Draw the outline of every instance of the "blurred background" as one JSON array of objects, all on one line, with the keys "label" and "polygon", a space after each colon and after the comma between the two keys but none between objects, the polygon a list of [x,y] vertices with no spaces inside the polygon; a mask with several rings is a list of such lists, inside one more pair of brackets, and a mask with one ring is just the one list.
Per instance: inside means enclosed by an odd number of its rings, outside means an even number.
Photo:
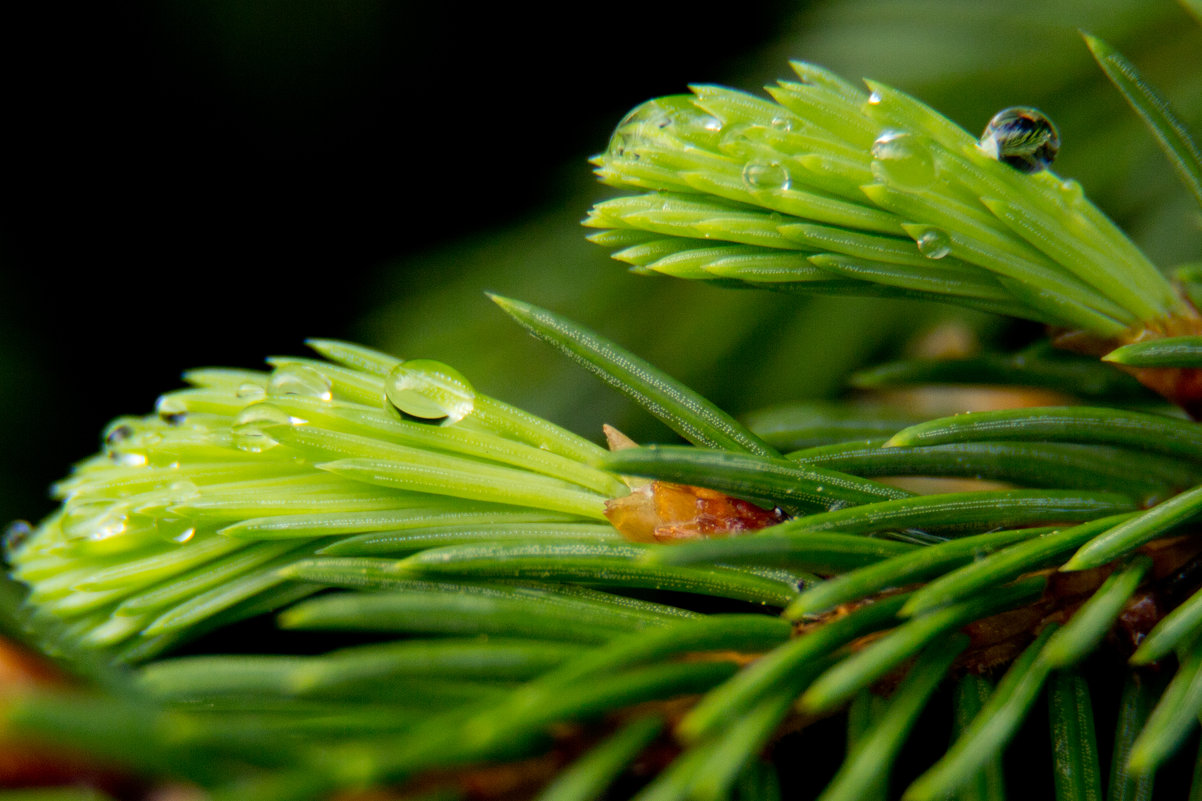
[{"label": "blurred background", "polygon": [[[265,355],[302,352],[305,336],[349,338],[405,356],[451,361],[482,390],[591,435],[608,421],[650,440],[669,436],[600,384],[517,329],[482,294],[487,289],[545,305],[595,327],[738,413],[785,400],[838,396],[846,373],[872,359],[886,358],[951,312],[904,304],[724,291],[674,281],[634,277],[585,240],[578,221],[608,191],[593,181],[587,157],[605,148],[610,131],[629,108],[650,97],[684,91],[688,83],[722,83],[751,91],[788,73],[789,57],[819,62],[850,77],[873,77],[916,94],[974,132],[1007,105],[1038,105],[1058,122],[1064,147],[1056,171],[1079,181],[1165,267],[1202,255],[1198,217],[1148,135],[1096,68],[1076,32],[1081,27],[1111,41],[1156,82],[1197,130],[1202,129],[1201,37],[1182,0],[1052,0],[1003,4],[964,0],[854,0],[749,2],[719,15],[659,1],[552,17],[510,5],[388,3],[381,0],[161,0],[69,8],[33,3],[0,19],[5,141],[0,200],[0,523],[50,512],[47,486],[97,447],[103,425],[118,414],[149,412],[158,393],[178,386],[182,369],[209,365],[260,366]],[[973,320],[985,341],[1016,333],[995,321]]]}]

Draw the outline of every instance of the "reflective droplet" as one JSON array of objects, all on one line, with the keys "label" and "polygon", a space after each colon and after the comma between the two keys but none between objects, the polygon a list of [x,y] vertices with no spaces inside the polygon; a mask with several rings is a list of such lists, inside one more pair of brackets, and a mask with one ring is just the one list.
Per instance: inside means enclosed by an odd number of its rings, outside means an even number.
[{"label": "reflective droplet", "polygon": [[628,127],[636,124],[651,124],[661,128],[667,127],[671,122],[671,118],[663,104],[659,99],[652,99],[637,106],[629,112],[618,124],[619,129]]},{"label": "reflective droplet", "polygon": [[770,123],[771,127],[777,131],[786,132],[791,132],[794,128],[794,122],[790,117],[779,116],[773,118]]},{"label": "reflective droplet", "polygon": [[445,425],[455,424],[473,411],[476,394],[474,389],[464,376],[446,364],[431,360],[408,360],[394,367],[385,383],[385,390],[388,401],[404,416],[422,421],[439,423]]},{"label": "reflective droplet", "polygon": [[231,429],[235,446],[243,451],[257,453],[275,447],[280,443],[269,434],[270,427],[295,424],[295,420],[287,412],[268,402],[259,402],[246,407],[236,417]]},{"label": "reflective droplet", "polygon": [[116,464],[127,467],[140,467],[145,466],[148,462],[148,457],[143,453],[130,452],[113,450],[108,452],[109,459]]},{"label": "reflective droplet", "polygon": [[791,176],[785,167],[778,162],[772,162],[755,160],[747,163],[742,170],[742,180],[749,189],[758,190],[789,189],[791,182]]},{"label": "reflective droplet", "polygon": [[128,523],[127,509],[107,501],[98,501],[67,507],[60,522],[61,530],[66,538],[76,540],[103,540],[118,536],[126,530]]},{"label": "reflective droplet", "polygon": [[882,102],[882,98],[878,91],[872,91],[868,98],[867,103],[870,105],[878,105]]},{"label": "reflective droplet", "polygon": [[946,257],[951,252],[951,242],[947,234],[938,228],[928,228],[916,240],[917,247],[921,254],[928,258],[937,260]]},{"label": "reflective droplet", "polygon": [[1082,186],[1078,181],[1071,179],[1067,179],[1060,182],[1057,186],[1058,199],[1063,205],[1071,207],[1078,204],[1084,200],[1084,190]]},{"label": "reflective droplet", "polygon": [[757,152],[761,146],[757,144],[753,136],[753,127],[742,122],[724,126],[718,141],[718,148],[723,153],[738,158],[746,158]]},{"label": "reflective droplet", "polygon": [[990,120],[978,143],[979,148],[991,157],[999,160],[1025,173],[1036,173],[1048,167],[1056,157],[1060,146],[1059,135],[1053,123],[1037,109],[1024,107],[1012,107],[999,112]]},{"label": "reflective droplet", "polygon": [[126,466],[141,466],[147,462],[144,449],[147,438],[160,436],[147,430],[142,420],[131,417],[121,417],[111,422],[103,432],[103,444],[102,449],[114,463]]},{"label": "reflective droplet", "polygon": [[638,160],[640,156],[639,150],[654,141],[653,130],[667,128],[673,120],[664,106],[659,100],[650,100],[636,107],[621,120],[611,136],[606,153],[609,158],[619,160]]},{"label": "reflective droplet", "polygon": [[17,519],[9,523],[0,536],[0,547],[5,555],[13,555],[27,542],[34,532],[34,527],[29,521]]},{"label": "reflective droplet", "polygon": [[245,382],[238,387],[234,395],[239,399],[251,402],[264,398],[266,394],[266,390],[263,385],[252,382]]},{"label": "reflective droplet", "polygon": [[174,426],[182,424],[187,415],[187,409],[184,403],[180,398],[170,395],[162,395],[156,403],[156,412],[162,421]]},{"label": "reflective droplet", "polygon": [[190,541],[195,535],[196,531],[194,521],[188,518],[176,517],[157,517],[154,521],[154,526],[156,533],[162,540],[180,544]]},{"label": "reflective droplet", "polygon": [[106,446],[110,447],[114,447],[131,438],[135,432],[133,426],[123,420],[115,420],[105,430],[103,436],[103,441]]},{"label": "reflective droplet", "polygon": [[871,149],[873,159],[870,166],[873,175],[878,181],[904,188],[919,189],[929,186],[935,180],[935,163],[930,149],[909,132],[889,129],[875,140]]},{"label": "reflective droplet", "polygon": [[332,400],[332,385],[330,380],[318,371],[306,365],[284,365],[274,370],[268,381],[266,394],[273,396],[293,395],[326,401]]},{"label": "reflective droplet", "polygon": [[182,479],[171,484],[168,488],[168,498],[172,504],[182,503],[197,499],[200,494],[198,486],[190,480]]}]

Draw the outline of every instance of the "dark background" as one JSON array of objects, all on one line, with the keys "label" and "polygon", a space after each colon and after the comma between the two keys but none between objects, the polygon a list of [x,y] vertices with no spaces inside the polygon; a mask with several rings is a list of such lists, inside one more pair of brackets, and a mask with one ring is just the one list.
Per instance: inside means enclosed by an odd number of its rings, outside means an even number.
[{"label": "dark background", "polygon": [[117,414],[148,412],[159,392],[178,386],[182,368],[209,365],[260,366],[264,354],[298,352],[305,336],[352,337],[355,318],[381,299],[367,296],[372,277],[403,256],[518,218],[555,195],[558,170],[604,148],[610,130],[627,109],[651,95],[680,91],[688,81],[730,73],[740,55],[753,52],[774,34],[786,3],[744,3],[737,27],[666,2],[597,10],[595,18],[536,13],[529,7],[495,4],[213,0],[61,6],[35,3],[0,20],[5,143],[0,192],[0,445],[12,471],[0,472],[0,521],[49,512],[45,486],[97,447],[100,428]]}]

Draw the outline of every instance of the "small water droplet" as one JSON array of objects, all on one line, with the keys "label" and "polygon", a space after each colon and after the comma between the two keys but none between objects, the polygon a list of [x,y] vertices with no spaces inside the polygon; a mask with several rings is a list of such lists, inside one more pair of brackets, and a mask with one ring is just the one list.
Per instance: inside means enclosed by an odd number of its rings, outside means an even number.
[{"label": "small water droplet", "polygon": [[721,152],[737,158],[745,158],[756,152],[758,147],[752,136],[753,131],[752,126],[742,123],[723,126],[718,143],[718,147]]},{"label": "small water droplet", "polygon": [[794,130],[794,123],[793,119],[785,116],[777,116],[772,119],[770,124],[773,129],[783,132],[790,132]]},{"label": "small water droplet", "polygon": [[1072,207],[1082,202],[1084,198],[1084,190],[1081,184],[1077,181],[1073,179],[1067,179],[1060,182],[1057,186],[1058,198],[1061,203],[1067,207]]},{"label": "small water droplet", "polygon": [[109,447],[114,447],[131,438],[135,432],[134,428],[127,422],[121,420],[117,420],[112,423],[105,429],[103,437],[104,444]]},{"label": "small water droplet", "polygon": [[870,105],[878,105],[882,102],[882,98],[878,91],[872,91],[868,98],[867,103]]},{"label": "small water droplet", "polygon": [[951,242],[947,234],[938,228],[927,228],[916,240],[917,248],[924,257],[937,260],[946,257],[951,251]]},{"label": "small water droplet", "polygon": [[146,456],[143,452],[146,442],[153,434],[146,430],[141,419],[130,417],[122,417],[111,422],[103,432],[102,449],[115,464],[127,466],[140,466],[146,463]]},{"label": "small water droplet", "polygon": [[168,488],[168,497],[171,503],[175,504],[195,500],[200,494],[198,486],[192,481],[187,479],[182,479],[172,483]]},{"label": "small water droplet", "polygon": [[162,395],[156,403],[156,412],[162,421],[170,425],[175,426],[182,424],[187,417],[187,407],[181,399],[172,395]]},{"label": "small water droplet", "polygon": [[266,390],[263,385],[253,382],[245,382],[238,386],[235,395],[238,399],[244,400],[250,402],[263,399],[266,394]]},{"label": "small water droplet", "polygon": [[754,190],[789,189],[791,182],[791,176],[785,167],[778,162],[754,160],[747,162],[742,171],[742,180],[747,187]]},{"label": "small water droplet", "polygon": [[164,541],[182,544],[191,540],[195,535],[196,531],[194,521],[188,518],[174,517],[156,517],[153,524],[157,535]]},{"label": "small water droplet", "polygon": [[408,360],[394,367],[385,383],[385,392],[388,400],[405,418],[448,425],[458,422],[473,411],[476,394],[474,389],[464,376],[446,364],[431,360]]},{"label": "small water droplet", "polygon": [[143,453],[138,453],[114,450],[109,452],[108,455],[111,461],[118,465],[128,467],[140,467],[145,466],[148,462],[147,456]]},{"label": "small water droplet", "polygon": [[998,112],[988,123],[978,143],[978,147],[991,157],[997,159],[1022,172],[1030,174],[1046,169],[1056,157],[1060,146],[1059,134],[1050,119],[1037,109],[1024,107],[1011,107]]},{"label": "small water droplet", "polygon": [[103,540],[118,536],[126,530],[129,521],[127,511],[123,506],[116,505],[109,501],[98,501],[70,506],[65,510],[60,522],[61,530],[66,538],[74,540]]},{"label": "small water droplet", "polygon": [[330,380],[318,371],[306,365],[284,365],[274,370],[268,381],[266,394],[272,396],[293,395],[326,401],[332,400],[332,385]]},{"label": "small water droplet", "polygon": [[259,402],[246,407],[237,415],[231,429],[235,446],[245,452],[257,453],[275,447],[280,443],[267,432],[272,426],[295,425],[297,421],[283,410],[268,402]]},{"label": "small water droplet", "polygon": [[34,527],[29,521],[18,519],[10,522],[5,528],[0,538],[0,548],[5,556],[12,556],[26,543],[35,531]]},{"label": "small water droplet", "polygon": [[870,166],[873,175],[878,181],[904,188],[919,189],[929,186],[935,180],[935,164],[931,151],[913,135],[905,131],[889,129],[874,141],[871,150],[873,159]]}]

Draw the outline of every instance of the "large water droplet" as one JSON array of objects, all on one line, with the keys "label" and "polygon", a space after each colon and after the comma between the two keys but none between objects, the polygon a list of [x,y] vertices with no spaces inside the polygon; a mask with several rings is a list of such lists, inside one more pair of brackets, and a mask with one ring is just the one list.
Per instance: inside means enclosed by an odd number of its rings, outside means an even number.
[{"label": "large water droplet", "polygon": [[635,124],[650,124],[660,128],[664,128],[671,124],[671,118],[667,109],[659,99],[652,99],[637,106],[629,112],[618,124],[619,129],[629,127]]},{"label": "large water droplet", "polygon": [[332,385],[330,380],[318,371],[306,365],[284,365],[274,370],[268,381],[266,393],[272,396],[293,395],[326,401],[332,400]]},{"label": "large water droplet", "polygon": [[1047,168],[1055,158],[1060,146],[1059,135],[1052,121],[1037,109],[1024,107],[1011,107],[998,112],[989,122],[978,143],[979,148],[993,158],[997,159],[1025,173],[1035,173]]},{"label": "large water droplet", "polygon": [[628,113],[619,123],[611,137],[607,150],[607,157],[617,160],[637,160],[641,157],[639,150],[654,141],[654,130],[667,128],[673,122],[667,108],[658,100],[650,100],[638,106]]},{"label": "large water droplet", "polygon": [[889,129],[875,140],[871,149],[873,159],[870,167],[873,175],[880,182],[910,189],[920,189],[928,186],[935,180],[935,165],[931,150],[913,135],[905,131]]},{"label": "large water droplet", "polygon": [[435,422],[445,425],[455,424],[473,411],[476,394],[470,383],[457,371],[445,364],[431,360],[408,360],[394,367],[385,383],[385,390],[388,401],[404,416],[427,422]]},{"label": "large water droplet", "polygon": [[742,180],[747,187],[753,190],[789,189],[791,182],[791,177],[787,169],[778,162],[770,161],[753,160],[748,162],[742,170]]},{"label": "large water droplet", "polygon": [[243,409],[234,420],[231,430],[235,447],[247,452],[257,453],[279,445],[278,441],[271,436],[270,429],[276,426],[296,424],[296,420],[283,410],[268,402],[258,402]]},{"label": "large water droplet", "polygon": [[160,419],[169,424],[175,426],[183,423],[187,415],[187,407],[180,398],[172,395],[163,395],[157,400],[155,409]]},{"label": "large water droplet", "polygon": [[928,258],[937,260],[946,257],[951,251],[951,241],[945,232],[937,228],[928,228],[920,234],[916,240],[917,248],[922,255]]}]

